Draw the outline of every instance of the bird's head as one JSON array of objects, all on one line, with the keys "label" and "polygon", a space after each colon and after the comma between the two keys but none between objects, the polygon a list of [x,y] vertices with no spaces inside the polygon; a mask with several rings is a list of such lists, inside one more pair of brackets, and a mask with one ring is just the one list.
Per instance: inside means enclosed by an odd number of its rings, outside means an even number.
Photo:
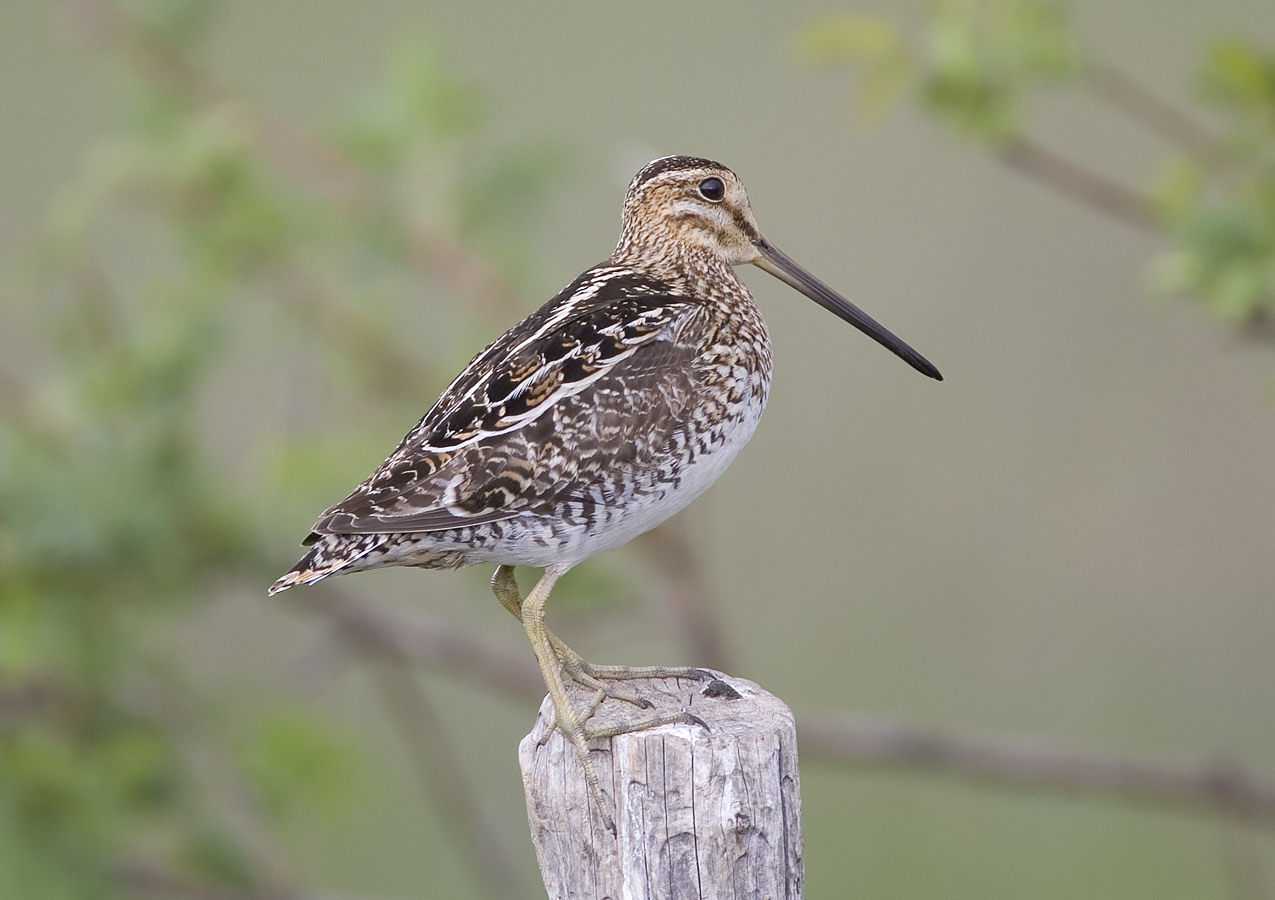
[{"label": "bird's head", "polygon": [[639,253],[706,253],[731,265],[754,262],[759,255],[757,244],[761,236],[742,183],[730,169],[711,160],[685,156],[671,156],[655,160],[640,170],[630,184],[623,207],[621,245]]},{"label": "bird's head", "polygon": [[623,205],[621,237],[614,258],[654,269],[670,264],[690,270],[751,263],[780,279],[891,350],[923,374],[941,380],[940,372],[915,350],[789,258],[763,236],[752,213],[747,194],[739,178],[722,164],[699,157],[670,156],[651,161],[636,174],[629,187]]}]

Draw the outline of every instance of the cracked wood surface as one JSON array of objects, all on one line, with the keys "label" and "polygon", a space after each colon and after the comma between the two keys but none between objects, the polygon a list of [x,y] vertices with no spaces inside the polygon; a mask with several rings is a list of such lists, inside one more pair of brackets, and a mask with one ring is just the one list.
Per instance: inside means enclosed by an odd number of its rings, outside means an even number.
[{"label": "cracked wood surface", "polygon": [[[750,681],[717,674],[719,680],[650,679],[623,683],[656,706],[646,711],[609,699],[590,721],[590,727],[603,728],[629,717],[685,709],[704,720],[709,728],[677,724],[591,742],[591,755],[613,810],[618,834],[607,831],[592,801],[579,764],[569,744],[556,731],[545,738],[553,712],[546,699],[533,730],[520,744],[519,751],[532,837],[550,900],[570,898],[689,898],[745,900],[800,900],[804,886],[796,730],[788,706]],[[582,688],[571,691],[576,708],[587,708],[591,698]]]}]

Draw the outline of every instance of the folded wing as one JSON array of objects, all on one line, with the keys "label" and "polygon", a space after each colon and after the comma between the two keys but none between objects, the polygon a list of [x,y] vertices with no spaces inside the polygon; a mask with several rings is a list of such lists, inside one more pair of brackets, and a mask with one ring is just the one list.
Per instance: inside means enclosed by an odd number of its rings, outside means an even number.
[{"label": "folded wing", "polygon": [[[306,542],[311,544],[322,534],[408,533],[447,530],[525,515],[548,514],[562,502],[596,503],[603,485],[615,483],[617,476],[652,464],[683,422],[693,398],[694,332],[705,320],[697,303],[646,279],[604,277],[607,269],[594,269],[475,358],[386,461],[345,500],[323,513]],[[590,302],[569,303],[568,291]],[[579,284],[592,275],[597,284]]]}]

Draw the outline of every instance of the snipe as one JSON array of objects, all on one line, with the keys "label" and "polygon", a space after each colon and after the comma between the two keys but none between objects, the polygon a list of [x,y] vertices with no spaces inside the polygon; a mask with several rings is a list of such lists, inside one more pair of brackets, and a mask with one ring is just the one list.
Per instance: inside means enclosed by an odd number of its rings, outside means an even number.
[{"label": "snipe", "polygon": [[[740,180],[719,162],[675,155],[652,161],[635,176],[624,199],[620,240],[611,258],[584,272],[553,299],[501,336],[471,361],[384,463],[343,501],[324,512],[304,542],[311,550],[271,587],[271,594],[332,575],[391,565],[448,568],[481,563],[497,564],[492,590],[527,632],[552,702],[558,727],[575,748],[604,820],[614,828],[586,749],[588,740],[620,733],[593,731],[567,698],[563,675],[606,697],[647,705],[613,682],[634,677],[702,677],[700,669],[589,665],[544,626],[545,603],[556,581],[579,561],[627,542],[679,512],[720,476],[754,432],[768,397],[772,363],[768,331],[752,296],[732,267],[754,263],[850,323],[932,379],[942,375],[922,356],[791,260],[761,235]],[[522,598],[512,574],[518,564],[545,570],[534,588]],[[694,718],[678,715],[636,717],[622,732]]]}]

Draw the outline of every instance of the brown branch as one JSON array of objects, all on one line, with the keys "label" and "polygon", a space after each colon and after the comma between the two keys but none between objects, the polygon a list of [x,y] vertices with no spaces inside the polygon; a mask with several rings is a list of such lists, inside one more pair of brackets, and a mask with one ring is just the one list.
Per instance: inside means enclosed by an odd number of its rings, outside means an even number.
[{"label": "brown branch", "polygon": [[0,730],[13,723],[24,724],[33,719],[39,718],[59,722],[71,720],[80,714],[88,703],[87,698],[68,684],[49,676],[31,676],[21,679],[14,679],[0,685]]},{"label": "brown branch", "polygon": [[[191,105],[233,104],[253,123],[260,151],[278,167],[314,188],[321,196],[365,215],[376,215],[381,203],[376,187],[364,173],[329,147],[278,119],[244,108],[217,80],[196,68],[177,46],[149,30],[103,0],[74,0],[74,8],[98,43],[120,48],[156,81],[179,92]],[[726,669],[729,660],[701,570],[683,528],[674,524],[656,534],[654,546],[669,568],[669,606],[678,613],[680,631],[699,664]],[[517,302],[481,259],[434,228],[415,220],[398,226],[404,230],[411,257],[419,269],[437,276],[502,326],[519,311]],[[299,272],[288,272],[281,295],[289,305],[314,318],[322,335],[358,359],[375,358],[378,381],[392,385],[417,385],[424,379],[419,367],[336,304]]]},{"label": "brown branch", "polygon": [[1206,152],[1217,143],[1215,136],[1191,117],[1163,100],[1130,76],[1108,62],[1097,62],[1092,69],[1094,87],[1098,96],[1134,120],[1190,153],[1198,155]]},{"label": "brown branch", "polygon": [[407,747],[419,779],[435,802],[460,848],[470,858],[471,868],[492,897],[513,897],[523,894],[523,887],[501,834],[484,820],[459,756],[446,738],[444,727],[408,666],[423,660],[452,669],[481,666],[491,683],[519,693],[526,693],[530,682],[538,686],[533,695],[537,701],[544,692],[535,666],[509,666],[506,653],[499,653],[445,625],[427,620],[399,621],[327,590],[315,590],[300,606],[326,615],[345,639],[374,657],[369,671],[381,701]]},{"label": "brown branch", "polygon": [[657,564],[661,566],[668,583],[664,604],[673,621],[675,634],[686,644],[691,664],[724,672],[731,670],[731,656],[709,585],[704,573],[696,537],[690,533],[689,521],[684,513],[649,533],[642,545]]},{"label": "brown branch", "polygon": [[1253,312],[1248,319],[1239,326],[1237,333],[1238,337],[1246,341],[1262,343],[1275,343],[1275,316],[1270,311],[1270,307],[1263,307]]},{"label": "brown branch", "polygon": [[421,397],[424,386],[439,380],[385,333],[340,301],[308,271],[296,265],[286,265],[276,284],[277,290],[270,293],[292,312],[302,317],[328,345],[347,356],[363,373],[371,373],[373,383],[379,395],[407,400]]},{"label": "brown branch", "polygon": [[[1275,783],[1249,776],[1237,767],[1221,764],[1164,762],[1123,755],[1062,748],[1021,738],[954,735],[903,722],[864,717],[834,719],[810,715],[798,716],[799,743],[806,757],[841,764],[895,766],[1011,787],[1100,796],[1122,802],[1147,802],[1221,814],[1240,821],[1275,829]],[[474,682],[518,697],[539,699],[544,692],[534,666],[513,663],[506,655],[442,623],[407,622],[389,618],[367,608],[351,604],[340,618],[344,627],[354,627],[394,646],[407,662],[459,669]]]},{"label": "brown branch", "polygon": [[1157,230],[1158,224],[1153,205],[1148,198],[1117,183],[1104,178],[1025,138],[1012,136],[999,146],[998,153],[1000,160],[1056,192],[1069,197],[1089,207],[1142,230],[1153,232]]},{"label": "brown branch", "polygon": [[1054,791],[1074,795],[1093,795],[1121,801],[1154,803],[1217,813],[1269,828],[1275,828],[1275,783],[1251,777],[1236,767],[1219,763],[1175,763],[1053,746],[1039,742],[995,736],[961,736],[925,729],[908,723],[867,718],[839,719],[799,717],[798,726],[801,748],[807,756],[838,763],[901,766],[1011,787]]},{"label": "brown branch", "polygon": [[502,693],[539,703],[544,694],[543,682],[530,653],[511,652],[509,645],[483,641],[440,620],[391,615],[348,597],[334,589],[321,584],[309,587],[306,596],[297,600],[296,608],[321,613],[331,622],[345,641],[353,640],[368,649],[383,653],[390,659],[433,668],[477,682]]},{"label": "brown branch", "polygon": [[[192,63],[177,45],[137,21],[106,0],[68,0],[73,15],[93,42],[119,50],[147,75],[195,107],[231,106],[244,118],[262,156],[277,169],[353,215],[383,218],[389,208],[370,177],[334,148],[280,118],[270,116],[236,97],[224,84]],[[409,257],[424,274],[436,279],[487,318],[503,327],[522,307],[515,296],[483,260],[439,228],[412,216],[401,216],[392,220],[410,251]]]}]

